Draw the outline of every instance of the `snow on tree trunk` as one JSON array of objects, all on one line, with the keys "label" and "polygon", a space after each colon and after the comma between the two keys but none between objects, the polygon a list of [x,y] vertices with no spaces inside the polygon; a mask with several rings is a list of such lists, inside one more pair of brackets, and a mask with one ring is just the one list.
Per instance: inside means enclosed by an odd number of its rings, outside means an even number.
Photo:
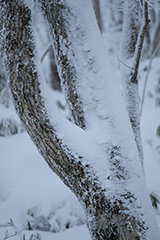
[{"label": "snow on tree trunk", "polygon": [[[132,128],[139,153],[140,159],[143,166],[143,152],[141,140],[140,127],[140,116],[139,101],[138,76],[138,71],[139,65],[142,49],[144,37],[149,22],[148,17],[148,9],[147,4],[144,0],[142,7],[139,0],[133,1],[134,0],[125,1],[124,20],[123,29],[121,42],[120,47],[120,51],[121,69],[123,89],[123,94],[125,98],[126,105]],[[143,8],[142,15],[142,21],[139,20],[140,16],[139,12],[141,11],[141,8]]]},{"label": "snow on tree trunk", "polygon": [[50,108],[50,101],[46,87],[36,65],[37,60],[35,56],[36,51],[32,31],[31,12],[22,0],[0,0],[0,45],[11,92],[14,100],[15,107],[28,133],[42,155],[51,168],[76,195],[84,209],[86,217],[86,222],[93,240],[125,240],[136,239],[157,240],[159,236],[154,215],[152,210],[136,145],[123,99],[113,72],[107,60],[102,41],[93,10],[91,1],[81,0],[53,1],[55,0],[38,1],[43,10],[50,25],[60,75],[64,85],[64,89],[71,112],[77,126],[66,119],[59,113],[55,103]]},{"label": "snow on tree trunk", "polygon": [[94,9],[96,16],[97,21],[100,31],[102,31],[102,23],[101,16],[100,5],[100,1],[98,0],[92,0]]}]

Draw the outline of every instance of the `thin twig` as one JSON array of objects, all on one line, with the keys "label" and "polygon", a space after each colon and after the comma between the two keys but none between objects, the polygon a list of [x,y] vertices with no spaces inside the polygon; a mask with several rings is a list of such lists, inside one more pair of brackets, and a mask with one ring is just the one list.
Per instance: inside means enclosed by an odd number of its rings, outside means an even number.
[{"label": "thin twig", "polygon": [[117,53],[117,58],[120,63],[121,63],[126,67],[132,71],[134,71],[134,69],[133,68],[129,66],[119,58],[118,51]]},{"label": "thin twig", "polygon": [[154,3],[156,2],[151,3],[151,1],[147,0],[146,1],[150,7],[158,9],[160,9],[160,4],[158,3]]},{"label": "thin twig", "polygon": [[20,240],[25,240],[25,235],[22,234],[22,231],[24,231],[24,229],[21,230],[20,231],[14,223],[12,219],[10,219],[10,221],[8,223],[4,224],[0,224],[0,227],[4,227],[4,228],[8,227],[12,227],[14,230],[15,231],[14,234],[9,235],[7,230],[5,236],[3,240],[6,240],[7,239],[18,235],[20,238]]},{"label": "thin twig", "polygon": [[51,43],[49,43],[41,58],[40,61],[42,63],[45,57],[49,51],[52,46]]},{"label": "thin twig", "polygon": [[[8,234],[5,236],[3,240],[5,240],[16,236],[21,234],[22,231],[25,231],[23,230],[22,230],[18,232],[14,232],[16,233],[10,235]],[[25,235],[23,235],[18,237],[20,237],[20,240],[25,240]]]},{"label": "thin twig", "polygon": [[142,114],[144,103],[145,96],[147,84],[150,71],[152,63],[153,60],[160,47],[160,42],[159,42],[150,59],[149,66],[148,65],[147,73],[145,79],[143,90],[141,103],[140,112],[140,116],[141,118]]}]

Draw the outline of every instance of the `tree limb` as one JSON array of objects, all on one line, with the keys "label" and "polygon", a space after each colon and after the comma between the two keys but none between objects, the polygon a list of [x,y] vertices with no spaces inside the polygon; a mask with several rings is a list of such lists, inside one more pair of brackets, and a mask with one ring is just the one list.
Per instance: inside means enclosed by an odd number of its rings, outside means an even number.
[{"label": "tree limb", "polygon": [[140,60],[142,52],[142,50],[144,39],[147,29],[148,25],[150,21],[148,17],[148,3],[145,1],[144,0],[143,7],[143,20],[140,32],[138,38],[137,42],[136,47],[134,58],[135,63],[134,68],[134,73],[131,80],[133,83],[137,83],[137,77],[139,65]]},{"label": "tree limb", "polygon": [[71,19],[66,16],[72,16],[69,9],[66,4],[61,3],[58,1],[52,1],[37,0],[35,1],[41,9],[47,21],[49,22],[53,44],[56,50],[55,52],[55,56],[57,63],[63,91],[64,91],[67,103],[68,103],[70,113],[72,118],[77,125],[84,129],[85,127],[85,121],[84,114],[81,97],[77,87],[77,78],[78,78],[74,63],[72,61],[75,55],[73,48],[71,57],[70,52],[73,47],[73,41],[74,37],[69,38],[71,32],[69,23],[69,19]]},{"label": "tree limb", "polygon": [[49,43],[42,56],[40,60],[41,64],[42,63],[45,57],[48,53],[51,47],[52,47],[51,43]]},{"label": "tree limb", "polygon": [[[101,121],[97,123],[95,131],[95,135],[83,130],[63,119],[54,107],[54,116],[52,120],[48,112],[47,101],[44,96],[44,86],[40,75],[37,70],[35,52],[35,45],[33,39],[31,22],[31,12],[22,0],[0,0],[0,30],[2,30],[0,35],[1,49],[8,78],[9,84],[13,98],[15,107],[28,133],[42,155],[51,168],[76,195],[85,211],[87,224],[93,239],[100,239],[104,240],[117,239],[147,239],[157,240],[158,236],[156,229],[156,225],[151,209],[149,211],[149,198],[145,186],[142,169],[140,164],[134,139],[129,126],[129,122],[122,97],[116,81],[110,71],[105,71],[106,66],[104,63],[103,47],[98,48],[96,52],[97,56],[98,69],[102,65],[103,73],[98,74],[97,79],[103,77],[104,83],[108,74],[109,77],[104,89],[96,83],[94,78],[93,85],[89,85],[89,91],[91,86],[93,87],[91,95],[95,97],[93,104],[97,107],[102,101],[102,105],[96,113]],[[55,14],[64,6],[61,1],[52,1],[48,0],[43,2],[46,8],[51,8]],[[67,71],[63,57],[59,56],[59,64],[64,65],[64,70]],[[94,95],[95,85],[98,89],[99,93],[104,93],[100,96]],[[105,115],[99,110],[103,110],[105,99],[108,99],[105,111]],[[73,0],[71,7],[77,8],[77,2]],[[78,1],[80,7],[82,3],[87,5],[86,1]],[[59,31],[54,25],[52,31]],[[92,112],[92,106],[89,106],[90,113]],[[80,18],[82,11],[76,17]],[[87,64],[86,71],[90,71]],[[91,76],[93,76],[93,69],[91,69]],[[88,103],[92,105],[91,98]],[[101,54],[97,55],[100,48]],[[47,18],[53,18],[52,14]],[[72,92],[74,87],[70,86]],[[60,6],[55,5],[59,2]],[[90,9],[90,4],[87,10]],[[69,15],[69,8],[67,12]],[[135,184],[136,188],[132,185]]]},{"label": "tree limb", "polygon": [[[107,107],[99,111],[100,105],[106,105],[107,100],[103,97],[107,94],[102,94],[105,90],[109,92],[107,82],[107,78],[104,70],[110,71],[107,57],[102,58],[105,50],[101,34],[97,25],[97,24],[91,1],[78,1],[80,5],[84,4],[83,18],[78,16],[82,13],[78,12],[77,3],[75,5],[73,1],[64,1],[60,2],[51,0],[47,1],[41,0],[35,0],[35,1],[41,9],[46,19],[50,26],[51,32],[52,46],[53,44],[59,73],[61,79],[62,87],[71,116],[75,123],[83,129],[91,128],[90,123],[92,118],[102,118],[102,116],[98,113],[104,111],[103,118],[108,118],[108,111]],[[90,16],[90,20],[88,20],[88,16]],[[99,89],[103,86],[103,90]]]},{"label": "tree limb", "polygon": [[[144,38],[147,28],[149,22],[148,15],[148,6],[146,2],[142,5],[139,1],[134,1],[130,0],[125,3],[124,19],[124,23],[121,44],[121,52],[123,63],[129,61],[132,66],[132,70],[127,69],[122,66],[121,67],[123,87],[123,92],[125,99],[127,109],[133,131],[137,145],[137,147],[142,164],[143,166],[143,153],[140,130],[139,102],[139,97],[138,82],[137,77],[139,66]],[[143,7],[143,19],[142,23],[139,22],[139,10]],[[141,23],[141,28],[139,32],[139,24]]]}]

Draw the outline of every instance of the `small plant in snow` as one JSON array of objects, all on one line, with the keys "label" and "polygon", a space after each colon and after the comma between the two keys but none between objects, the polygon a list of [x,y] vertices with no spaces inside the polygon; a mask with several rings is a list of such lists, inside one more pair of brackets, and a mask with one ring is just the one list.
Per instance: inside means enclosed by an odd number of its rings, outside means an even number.
[{"label": "small plant in snow", "polygon": [[5,224],[0,224],[0,228],[1,227],[5,228],[12,227],[14,231],[11,235],[11,233],[9,233],[8,228],[5,232],[5,235],[2,240],[5,240],[16,236],[20,236],[19,237],[20,240],[25,240],[25,235],[21,233],[23,232],[21,231],[25,231],[23,230],[19,230],[18,228],[14,223],[12,219],[10,219],[10,221]]},{"label": "small plant in snow", "polygon": [[14,135],[20,133],[21,133],[25,130],[24,129],[22,125],[19,121],[17,121],[13,118],[4,118],[0,119],[0,136],[4,137],[7,136]]},{"label": "small plant in snow", "polygon": [[[50,212],[49,215],[42,214],[40,209],[37,207],[33,207],[28,209],[26,219],[25,217],[25,221],[24,226],[26,230],[37,230],[55,232],[60,232],[72,227],[75,226],[81,225],[85,223],[84,218],[84,217],[75,213],[70,209],[70,204],[68,207],[68,202],[66,201],[64,201],[64,203],[56,208],[55,210]],[[65,211],[65,215],[64,213]]]},{"label": "small plant in snow", "polygon": [[[0,224],[0,227],[5,228],[7,228],[12,227],[13,229],[13,233],[9,233],[8,229],[6,230],[3,238],[2,239],[2,240],[6,240],[13,237],[18,236],[20,240],[26,240],[25,234],[23,234],[21,233],[25,230],[24,229],[20,230],[18,228],[15,224],[11,218],[10,221],[4,224]],[[30,236],[29,240],[42,240],[41,235],[38,233],[34,233]]]},{"label": "small plant in snow", "polygon": [[160,199],[159,201],[160,197],[160,196],[159,196],[153,192],[153,193],[150,194],[151,202],[152,202],[152,206],[156,209],[158,209],[158,205],[160,204]]},{"label": "small plant in snow", "polygon": [[45,231],[49,231],[50,226],[48,222],[47,218],[46,218],[42,215],[39,214],[39,209],[37,207],[33,207],[29,209],[28,208],[27,215],[25,221],[25,229],[30,230],[36,229],[39,230]]}]

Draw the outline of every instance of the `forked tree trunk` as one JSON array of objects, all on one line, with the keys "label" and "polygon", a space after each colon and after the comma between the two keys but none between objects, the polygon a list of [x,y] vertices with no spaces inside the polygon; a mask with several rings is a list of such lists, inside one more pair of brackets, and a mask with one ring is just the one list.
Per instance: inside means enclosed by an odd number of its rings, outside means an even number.
[{"label": "forked tree trunk", "polygon": [[[98,57],[99,49],[94,52],[95,40],[100,42],[100,49],[102,43],[91,6],[91,2],[85,0],[49,1],[38,1],[44,12],[51,28],[53,40],[56,50],[57,61],[59,65],[59,70],[64,86],[64,90],[70,91],[66,96],[74,121],[78,126],[69,122],[59,114],[54,103],[52,103],[53,115],[51,119],[48,109],[47,101],[44,96],[46,90],[41,78],[37,71],[34,42],[32,33],[30,9],[20,0],[0,0],[0,40],[3,57],[10,88],[14,101],[15,107],[28,133],[42,155],[51,168],[77,196],[85,212],[87,225],[93,240],[132,240],[137,239],[158,240],[158,232],[146,189],[142,168],[140,164],[136,146],[122,98],[117,83],[112,74],[108,76],[104,60],[105,52]],[[88,30],[88,22],[84,22],[89,13],[92,21],[90,26],[95,25],[94,31]],[[97,83],[102,85],[101,78],[103,72],[108,84],[98,87]],[[75,40],[75,36],[82,40],[81,44],[78,49]],[[107,92],[107,96],[94,95],[94,92],[99,93],[103,94]],[[98,107],[101,103],[103,108],[107,103],[106,110]],[[96,34],[97,38],[92,39],[92,34]],[[96,62],[97,67],[96,72],[93,66]],[[81,91],[81,84],[86,87]],[[91,116],[97,121],[89,120]],[[87,91],[91,92],[87,99]],[[82,73],[82,68],[88,75]],[[82,79],[79,74],[81,68]],[[84,67],[78,68],[81,63]],[[84,60],[77,63],[78,59]],[[98,83],[96,77],[100,79]]]}]

